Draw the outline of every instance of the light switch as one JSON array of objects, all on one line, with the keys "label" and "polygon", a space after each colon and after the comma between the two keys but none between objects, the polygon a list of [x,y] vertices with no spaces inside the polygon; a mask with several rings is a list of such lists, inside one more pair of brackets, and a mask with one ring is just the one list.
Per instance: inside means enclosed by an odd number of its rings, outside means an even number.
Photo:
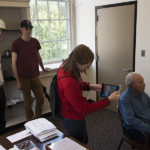
[{"label": "light switch", "polygon": [[141,50],[141,56],[144,57],[145,57],[145,50]]}]

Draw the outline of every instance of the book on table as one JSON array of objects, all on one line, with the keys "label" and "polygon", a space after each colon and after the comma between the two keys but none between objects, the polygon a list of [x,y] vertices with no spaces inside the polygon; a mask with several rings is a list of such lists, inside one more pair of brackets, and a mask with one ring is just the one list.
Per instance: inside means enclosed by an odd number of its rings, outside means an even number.
[{"label": "book on table", "polygon": [[52,138],[58,136],[60,131],[57,130],[55,125],[46,119],[44,118],[40,118],[38,119],[34,119],[36,120],[29,121],[24,125],[27,130],[28,130],[37,138],[42,142],[44,141]]}]

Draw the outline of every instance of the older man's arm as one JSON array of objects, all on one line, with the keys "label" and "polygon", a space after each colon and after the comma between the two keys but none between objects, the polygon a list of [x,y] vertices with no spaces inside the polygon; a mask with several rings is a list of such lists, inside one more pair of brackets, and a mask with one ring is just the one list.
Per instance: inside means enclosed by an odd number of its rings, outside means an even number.
[{"label": "older man's arm", "polygon": [[121,106],[121,114],[126,124],[131,127],[138,130],[148,133],[150,133],[150,125],[145,123],[144,122],[137,118],[136,117],[134,114],[134,111],[132,106],[131,101],[128,97],[123,97],[126,99],[119,101],[119,109]]}]

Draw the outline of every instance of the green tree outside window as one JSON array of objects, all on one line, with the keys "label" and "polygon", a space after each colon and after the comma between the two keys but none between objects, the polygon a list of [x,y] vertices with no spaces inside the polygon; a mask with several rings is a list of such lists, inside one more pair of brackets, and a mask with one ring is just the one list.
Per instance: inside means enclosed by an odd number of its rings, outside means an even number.
[{"label": "green tree outside window", "polygon": [[43,61],[45,62],[49,61],[52,62],[57,60],[60,61],[63,59],[67,58],[69,53],[70,43],[69,21],[68,8],[68,4],[67,0],[30,0],[30,15],[32,23],[34,27],[32,31],[32,36],[40,41],[41,47],[42,47],[40,53]]}]

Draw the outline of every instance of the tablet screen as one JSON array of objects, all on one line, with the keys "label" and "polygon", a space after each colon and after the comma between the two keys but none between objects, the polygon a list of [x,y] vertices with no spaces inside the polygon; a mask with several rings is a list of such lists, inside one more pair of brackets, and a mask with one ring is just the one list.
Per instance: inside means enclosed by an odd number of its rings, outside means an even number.
[{"label": "tablet screen", "polygon": [[118,86],[117,85],[103,84],[102,85],[101,95],[99,96],[104,97],[108,98],[106,97],[108,97],[113,93],[118,90]]}]

